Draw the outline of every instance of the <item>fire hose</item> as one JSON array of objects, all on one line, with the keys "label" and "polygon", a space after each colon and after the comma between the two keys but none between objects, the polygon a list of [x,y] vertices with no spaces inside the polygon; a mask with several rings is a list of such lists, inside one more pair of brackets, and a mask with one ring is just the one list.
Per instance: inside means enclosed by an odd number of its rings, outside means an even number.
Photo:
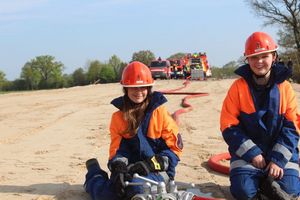
[{"label": "fire hose", "polygon": [[[186,88],[190,83],[188,80],[184,81],[183,86],[176,89],[167,90],[163,90],[159,92],[169,95],[189,95],[182,99],[182,108],[174,112],[172,115],[177,124],[179,124],[179,118],[178,116],[183,113],[189,112],[194,109],[193,108],[187,101],[188,99],[197,97],[206,96],[208,95],[208,93],[204,93],[196,92],[197,93],[191,92],[176,92],[179,90]],[[222,154],[218,154],[211,157],[208,162],[208,166],[213,170],[224,174],[229,174],[229,167],[220,163],[220,161],[224,160],[228,160],[231,158],[229,153],[220,153]]]},{"label": "fire hose", "polygon": [[[158,92],[160,92],[167,95],[188,95],[182,99],[182,101],[181,105],[183,108],[176,110],[172,115],[172,116],[178,125],[179,123],[179,115],[185,113],[192,111],[193,109],[192,105],[188,103],[188,99],[205,96],[206,96],[210,95],[208,93],[198,92],[178,92],[178,91],[187,87],[190,83],[189,79],[188,81],[187,79],[185,82],[184,80],[183,86],[176,89],[166,90],[162,90]],[[211,198],[201,197],[187,193],[185,192],[186,193],[181,193],[181,197],[179,194],[176,195],[179,195],[176,199],[184,199],[203,200],[214,200],[217,198]],[[171,198],[169,197],[169,199],[173,199]]]},{"label": "fire hose", "polygon": [[221,161],[224,160],[230,160],[231,157],[229,153],[227,151],[226,153],[222,153],[215,155],[212,156],[208,161],[208,166],[213,170],[220,173],[228,175],[230,171],[229,168],[229,166],[221,164]]},{"label": "fire hose", "polygon": [[160,92],[167,95],[187,95],[182,100],[181,106],[183,107],[183,108],[176,110],[172,115],[172,116],[178,125],[179,123],[179,116],[180,114],[189,112],[193,110],[193,109],[192,105],[188,103],[188,99],[205,96],[206,96],[210,95],[208,93],[198,92],[176,92],[179,90],[186,88],[190,83],[191,82],[187,80],[182,84],[185,85],[176,89],[166,90],[162,90],[158,92]]}]

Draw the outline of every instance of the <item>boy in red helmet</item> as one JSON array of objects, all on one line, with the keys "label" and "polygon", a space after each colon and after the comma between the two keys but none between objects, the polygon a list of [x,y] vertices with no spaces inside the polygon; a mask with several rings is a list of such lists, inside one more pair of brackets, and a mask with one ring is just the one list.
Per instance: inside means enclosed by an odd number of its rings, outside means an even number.
[{"label": "boy in red helmet", "polygon": [[93,200],[106,200],[129,199],[136,194],[143,192],[143,186],[125,186],[125,181],[136,182],[142,181],[131,176],[135,173],[156,181],[168,183],[169,179],[174,179],[175,173],[175,168],[178,163],[181,152],[183,147],[181,137],[178,131],[178,126],[168,112],[163,104],[168,100],[159,92],[152,92],[152,87],[154,83],[151,73],[148,67],[142,63],[136,61],[131,63],[123,70],[121,83],[123,87],[124,95],[115,99],[111,103],[119,110],[112,114],[110,127],[111,141],[110,145],[108,166],[111,172],[110,179],[106,172],[101,169],[96,159],[91,159],[86,162],[88,173],[86,174],[85,189],[90,195]]},{"label": "boy in red helmet", "polygon": [[290,83],[285,81],[290,75],[290,70],[284,66],[275,62],[278,48],[274,41],[268,34],[261,32],[254,32],[247,40],[245,46],[245,56],[248,63],[238,68],[235,73],[242,77],[232,84],[223,103],[220,120],[221,131],[224,139],[229,146],[229,151],[231,155],[230,168],[230,180],[231,184],[230,189],[233,196],[238,200],[251,199],[293,199],[300,195],[299,171],[299,167],[298,163],[299,157],[298,143],[299,139],[299,125],[297,99]]}]

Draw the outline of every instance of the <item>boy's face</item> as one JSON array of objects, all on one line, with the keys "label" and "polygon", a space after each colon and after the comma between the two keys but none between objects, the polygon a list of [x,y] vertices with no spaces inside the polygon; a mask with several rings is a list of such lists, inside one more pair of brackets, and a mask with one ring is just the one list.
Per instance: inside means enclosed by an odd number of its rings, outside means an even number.
[{"label": "boy's face", "polygon": [[252,71],[257,75],[259,76],[266,75],[269,71],[275,59],[275,54],[272,52],[268,52],[270,53],[265,53],[253,56],[248,58],[248,62]]}]

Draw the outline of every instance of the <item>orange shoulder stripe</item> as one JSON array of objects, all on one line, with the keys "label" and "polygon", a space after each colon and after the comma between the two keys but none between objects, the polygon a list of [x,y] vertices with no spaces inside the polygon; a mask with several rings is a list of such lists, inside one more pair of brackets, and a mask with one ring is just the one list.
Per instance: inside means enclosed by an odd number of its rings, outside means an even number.
[{"label": "orange shoulder stripe", "polygon": [[168,147],[179,157],[180,156],[182,151],[181,147],[178,147],[178,144],[183,141],[177,141],[182,139],[180,138],[179,133],[179,129],[175,121],[171,116],[167,110],[165,106],[162,105],[153,111],[150,121],[148,129],[148,134],[146,135],[150,138],[155,139],[163,138]]},{"label": "orange shoulder stripe", "polygon": [[289,120],[293,122],[297,130],[298,134],[300,133],[300,117],[299,113],[297,109],[297,99],[294,91],[291,85],[288,81],[284,81],[284,82],[278,85],[280,93],[280,108],[279,112],[280,114],[284,114],[287,120]]},{"label": "orange shoulder stripe", "polygon": [[255,108],[251,94],[248,86],[246,82],[243,78],[240,78],[233,83],[228,91],[227,95],[224,100],[223,103],[220,119],[220,128],[222,132],[227,128],[238,124],[239,123],[238,116],[239,116],[241,111],[249,114],[255,112]]},{"label": "orange shoulder stripe", "polygon": [[[118,112],[113,113],[111,120],[110,127],[110,132],[111,140],[109,152],[109,159],[111,159],[115,156],[117,151],[119,148],[122,137],[121,133],[125,131],[123,130],[126,130],[128,126],[126,121],[123,119],[123,115],[121,111],[116,111]],[[127,136],[126,134],[122,136],[125,137],[129,137],[127,133]]]}]

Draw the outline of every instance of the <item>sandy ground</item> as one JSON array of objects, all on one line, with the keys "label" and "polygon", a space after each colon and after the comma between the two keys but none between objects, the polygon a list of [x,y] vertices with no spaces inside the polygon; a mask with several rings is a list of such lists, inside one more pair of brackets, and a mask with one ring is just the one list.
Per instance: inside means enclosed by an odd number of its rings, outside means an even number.
[{"label": "sandy ground", "polygon": [[[106,169],[110,139],[108,128],[112,112],[116,110],[110,103],[113,98],[122,95],[122,90],[120,84],[97,84],[88,86],[54,90],[12,93],[0,95],[0,200],[88,200],[89,196],[84,191],[82,186],[86,172],[85,161],[90,158],[95,157],[99,160],[101,166]],[[219,118],[222,102],[230,85],[234,80],[210,81],[195,81],[181,91],[194,92],[208,92],[209,96],[190,99],[189,103],[193,106],[193,111],[180,115],[180,129],[184,142],[184,148],[180,163],[177,169],[177,181],[187,183],[195,183],[205,195],[221,198],[232,199],[228,189],[229,183],[228,176],[213,171],[208,168],[207,162],[211,155],[228,151],[219,129]],[[174,89],[182,86],[183,80],[158,80],[154,88],[155,90]],[[179,109],[183,95],[166,95],[169,101],[166,105],[171,114]],[[299,101],[300,86],[293,84]]]}]

